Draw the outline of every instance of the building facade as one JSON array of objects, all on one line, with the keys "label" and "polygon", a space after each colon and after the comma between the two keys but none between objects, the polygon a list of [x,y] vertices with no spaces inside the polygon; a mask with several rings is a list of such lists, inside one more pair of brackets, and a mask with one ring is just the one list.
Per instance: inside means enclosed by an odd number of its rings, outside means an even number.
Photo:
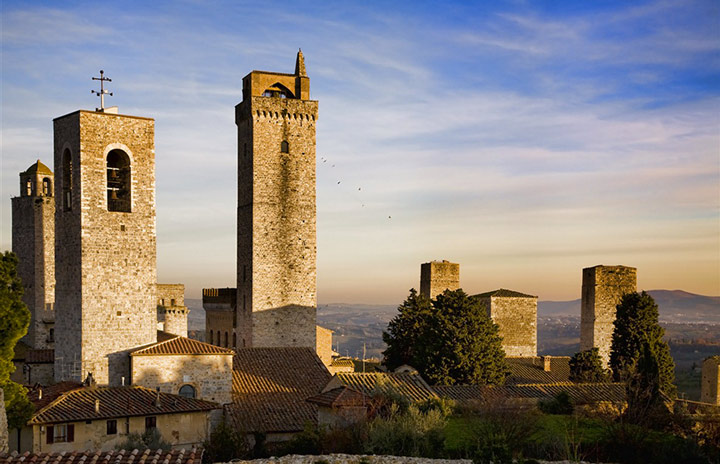
[{"label": "building facade", "polygon": [[533,357],[537,355],[537,296],[530,295],[506,289],[500,289],[482,294],[476,296],[485,306],[489,316],[499,327],[499,334],[502,338],[502,345],[506,355],[512,357]]},{"label": "building facade", "polygon": [[308,347],[316,349],[316,319],[316,126],[319,102],[310,100],[309,85],[303,55],[299,51],[294,74],[254,71],[243,78],[243,101],[235,107],[238,134],[237,303],[232,326],[227,330],[237,335],[237,347]]},{"label": "building facade", "polygon": [[54,176],[52,171],[39,160],[20,174],[20,196],[12,198],[12,249],[19,259],[17,271],[24,288],[23,300],[31,313],[31,320],[27,335],[21,339],[34,349],[46,349],[54,347],[54,327],[55,315],[54,311],[55,289],[55,234],[54,225],[55,217]]},{"label": "building facade", "polygon": [[460,265],[457,263],[452,263],[443,259],[442,261],[433,261],[421,264],[420,290],[420,294],[428,298],[436,298],[438,294],[442,293],[446,290],[456,290],[460,288]]},{"label": "building facade", "polygon": [[599,265],[583,269],[581,305],[581,329],[580,350],[587,350],[597,347],[606,367],[609,363],[611,346],[617,307],[623,295],[637,291],[637,272],[636,268],[624,266],[609,266]]},{"label": "building facade", "polygon": [[54,119],[55,195],[57,199],[55,219],[56,233],[55,250],[56,268],[64,271],[56,275],[56,331],[55,380],[83,380],[90,372],[100,385],[121,385],[124,377],[129,375],[128,349],[156,341],[156,240],[154,119],[114,114],[109,112],[80,110]]}]

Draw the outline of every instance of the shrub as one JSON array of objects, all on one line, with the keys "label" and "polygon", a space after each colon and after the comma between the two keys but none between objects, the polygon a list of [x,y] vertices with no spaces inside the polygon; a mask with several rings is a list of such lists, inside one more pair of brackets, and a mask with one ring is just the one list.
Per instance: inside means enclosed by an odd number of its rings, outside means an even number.
[{"label": "shrub", "polygon": [[141,450],[148,449],[169,449],[173,446],[168,442],[164,440],[160,432],[157,428],[150,428],[141,434],[139,433],[132,433],[128,434],[126,440],[116,446],[116,449],[121,449],[131,451],[137,449]]},{"label": "shrub", "polygon": [[562,391],[556,395],[553,399],[539,402],[538,407],[543,413],[548,414],[569,415],[573,413],[574,405],[570,397],[567,392]]},{"label": "shrub", "polygon": [[446,424],[446,417],[437,409],[431,409],[424,413],[412,404],[405,413],[396,412],[388,417],[377,417],[368,423],[368,433],[365,445],[365,451],[371,454],[386,454],[404,456],[410,456],[433,457],[438,456],[443,449],[443,430]]},{"label": "shrub", "polygon": [[249,444],[243,433],[234,429],[224,421],[217,425],[208,438],[203,444],[204,451],[203,456],[203,461],[207,463],[220,462],[227,462],[233,459],[247,457],[249,453]]}]

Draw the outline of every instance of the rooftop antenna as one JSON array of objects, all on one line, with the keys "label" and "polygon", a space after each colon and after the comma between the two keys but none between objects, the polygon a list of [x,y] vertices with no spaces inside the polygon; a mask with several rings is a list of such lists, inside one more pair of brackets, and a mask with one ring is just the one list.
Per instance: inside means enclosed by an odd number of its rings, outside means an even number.
[{"label": "rooftop antenna", "polygon": [[103,112],[105,111],[104,102],[104,96],[107,95],[113,96],[113,92],[108,92],[108,90],[104,89],[104,81],[111,82],[113,81],[110,78],[104,77],[104,71],[100,69],[100,78],[92,77],[92,80],[96,80],[100,81],[101,88],[99,92],[95,90],[91,90],[91,93],[100,96],[101,106],[100,108],[96,108],[96,111]]}]

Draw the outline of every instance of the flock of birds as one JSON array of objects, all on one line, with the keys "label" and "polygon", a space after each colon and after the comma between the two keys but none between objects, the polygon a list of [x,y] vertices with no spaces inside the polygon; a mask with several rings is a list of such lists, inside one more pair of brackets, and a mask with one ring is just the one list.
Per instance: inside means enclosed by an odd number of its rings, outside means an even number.
[{"label": "flock of birds", "polygon": [[[324,157],[320,156],[320,161],[323,163],[327,163],[328,159]],[[364,202],[363,203],[361,198],[360,201],[362,209],[366,206]],[[357,187],[357,191],[360,192],[362,191],[362,187]],[[338,180],[336,185],[340,185],[342,182],[342,180]],[[331,164],[330,168],[335,168],[336,164]],[[388,219],[392,219],[392,215],[388,215]]]}]

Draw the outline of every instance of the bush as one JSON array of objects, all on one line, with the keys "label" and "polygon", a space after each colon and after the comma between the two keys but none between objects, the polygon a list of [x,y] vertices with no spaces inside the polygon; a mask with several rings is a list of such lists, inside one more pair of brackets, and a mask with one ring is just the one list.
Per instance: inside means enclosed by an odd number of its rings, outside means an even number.
[{"label": "bush", "polygon": [[149,449],[169,449],[173,446],[164,440],[160,431],[156,428],[150,428],[141,434],[139,433],[132,433],[128,434],[126,440],[115,447],[119,449],[131,451],[136,449],[140,450]]},{"label": "bush", "polygon": [[249,453],[249,444],[245,436],[245,434],[234,429],[223,420],[211,433],[209,439],[203,443],[204,452],[203,457],[203,461],[207,463],[220,462],[227,462],[233,459],[247,457]]},{"label": "bush", "polygon": [[422,412],[412,404],[405,413],[399,413],[398,408],[392,408],[396,411],[388,417],[377,417],[369,422],[367,426],[367,440],[365,444],[365,451],[370,454],[383,454],[403,456],[434,457],[439,456],[444,448],[444,441],[443,430],[446,424],[446,418],[439,409],[431,409],[426,412]]},{"label": "bush", "polygon": [[570,397],[567,392],[562,391],[555,396],[552,400],[540,401],[538,404],[539,409],[546,414],[569,415],[573,413],[574,405]]}]

